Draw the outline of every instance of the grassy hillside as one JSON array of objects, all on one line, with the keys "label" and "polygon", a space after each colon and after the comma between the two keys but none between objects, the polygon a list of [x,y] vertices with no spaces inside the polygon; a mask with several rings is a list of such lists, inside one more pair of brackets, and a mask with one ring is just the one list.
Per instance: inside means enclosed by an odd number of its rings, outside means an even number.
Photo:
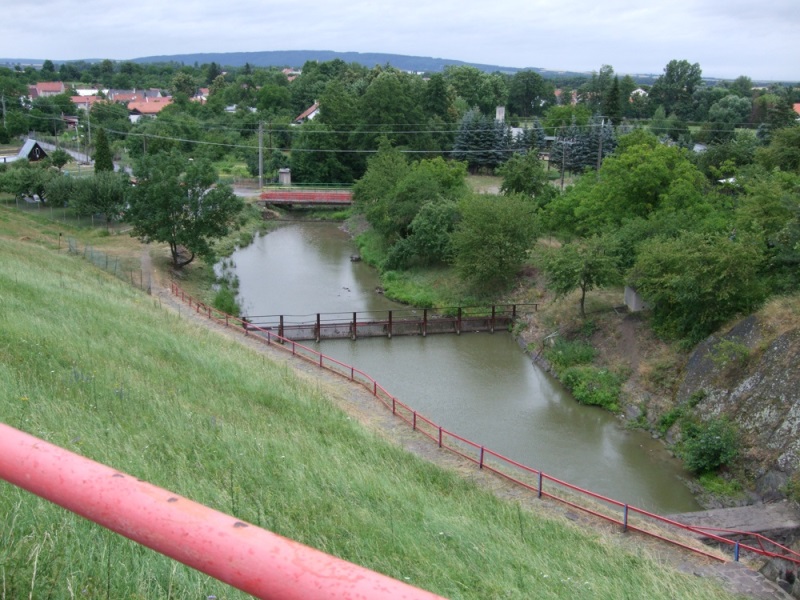
[{"label": "grassy hillside", "polygon": [[[77,258],[20,238],[0,212],[0,420],[15,427],[273,531],[399,579],[451,598],[729,598],[709,581],[667,570],[646,556],[626,553],[610,539],[567,523],[533,515],[383,441],[331,406],[323,387],[302,382],[290,370],[212,332],[191,325],[152,299]],[[100,528],[5,483],[0,483],[0,593],[3,598],[235,598],[243,596],[230,588]]]}]

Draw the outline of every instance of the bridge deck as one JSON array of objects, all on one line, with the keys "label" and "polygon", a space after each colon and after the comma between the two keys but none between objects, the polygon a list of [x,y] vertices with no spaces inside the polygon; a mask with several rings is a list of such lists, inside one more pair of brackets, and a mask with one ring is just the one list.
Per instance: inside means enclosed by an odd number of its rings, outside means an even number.
[{"label": "bridge deck", "polygon": [[413,335],[425,336],[429,334],[473,332],[502,330],[511,326],[519,314],[536,311],[536,305],[503,305],[488,307],[480,314],[471,314],[463,308],[455,308],[445,314],[440,314],[431,309],[403,309],[388,311],[371,311],[359,313],[322,314],[301,316],[281,315],[248,317],[248,327],[269,331],[281,337],[294,341],[375,337],[387,337]]},{"label": "bridge deck", "polygon": [[280,189],[266,190],[260,194],[260,201],[266,204],[300,206],[348,206],[352,204],[352,191],[348,190],[314,190],[288,188]]}]

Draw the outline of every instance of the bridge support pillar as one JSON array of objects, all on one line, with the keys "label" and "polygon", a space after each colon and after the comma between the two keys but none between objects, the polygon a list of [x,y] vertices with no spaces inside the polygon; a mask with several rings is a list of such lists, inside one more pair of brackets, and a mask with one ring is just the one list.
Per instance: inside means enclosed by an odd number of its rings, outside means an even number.
[{"label": "bridge support pillar", "polygon": [[388,329],[387,334],[388,332],[388,338],[391,339],[392,335],[392,328],[393,322],[392,317],[393,313],[390,309],[388,312]]},{"label": "bridge support pillar", "polygon": [[457,313],[456,328],[456,335],[460,335],[462,328],[462,308],[458,307]]},{"label": "bridge support pillar", "polygon": [[351,334],[352,340],[356,340],[357,338],[357,313],[353,311],[353,316]]},{"label": "bridge support pillar", "polygon": [[319,343],[321,338],[321,324],[320,313],[316,313],[316,323],[315,334],[316,342]]},{"label": "bridge support pillar", "polygon": [[422,336],[426,338],[427,332],[427,309],[423,309],[423,315],[422,332]]}]

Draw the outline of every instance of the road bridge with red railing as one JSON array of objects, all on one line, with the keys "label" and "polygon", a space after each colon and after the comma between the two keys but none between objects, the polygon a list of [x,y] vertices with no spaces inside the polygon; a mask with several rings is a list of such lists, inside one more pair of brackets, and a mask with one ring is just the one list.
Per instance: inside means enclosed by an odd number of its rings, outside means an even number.
[{"label": "road bridge with red railing", "polygon": [[263,190],[259,197],[258,203],[292,207],[349,207],[352,203],[352,190],[339,188],[333,189],[319,189],[287,187]]}]

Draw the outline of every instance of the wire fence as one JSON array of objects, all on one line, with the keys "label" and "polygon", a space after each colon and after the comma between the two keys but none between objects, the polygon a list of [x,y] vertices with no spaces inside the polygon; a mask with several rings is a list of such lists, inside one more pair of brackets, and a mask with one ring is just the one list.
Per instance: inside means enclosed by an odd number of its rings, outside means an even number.
[{"label": "wire fence", "polygon": [[13,198],[0,202],[6,206],[15,208],[20,211],[30,215],[34,215],[47,220],[77,227],[104,227],[111,233],[122,233],[126,231],[128,226],[118,222],[107,223],[104,214],[95,214],[86,216],[77,214],[73,208],[66,206],[58,206],[32,198]]},{"label": "wire fence", "polygon": [[81,256],[97,267],[115,276],[141,290],[151,293],[152,287],[151,274],[143,272],[139,261],[133,258],[122,258],[96,249],[87,243],[81,247],[78,239],[67,237],[67,250],[69,254]]},{"label": "wire fence", "polygon": [[[795,565],[800,565],[800,553],[757,533],[690,526],[574,485],[538,470],[517,462],[443,428],[396,398],[368,374],[322,353],[203,303],[186,294],[176,283],[171,286],[172,293],[197,313],[223,325],[241,328],[242,332],[261,342],[282,350],[363,386],[395,416],[442,448],[460,456],[471,463],[535,494],[539,498],[548,498],[603,520],[625,532],[637,532],[717,561],[727,562],[728,558],[710,550],[704,541],[712,542],[722,548],[727,548],[733,561],[739,561],[741,555],[779,558]],[[741,540],[754,540],[748,544]]]}]

